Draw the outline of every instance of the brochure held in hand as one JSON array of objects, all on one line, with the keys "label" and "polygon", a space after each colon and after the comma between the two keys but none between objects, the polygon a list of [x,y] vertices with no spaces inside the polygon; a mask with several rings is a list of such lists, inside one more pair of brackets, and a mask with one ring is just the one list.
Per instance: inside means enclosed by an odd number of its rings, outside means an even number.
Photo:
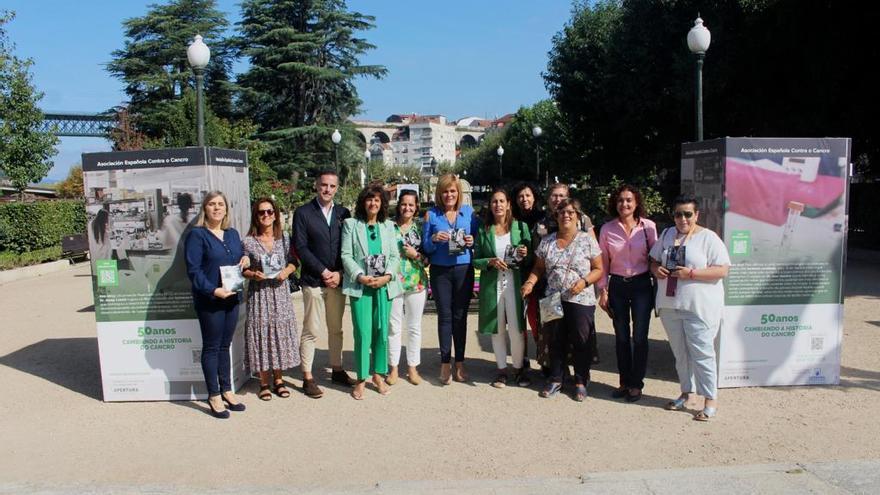
[{"label": "brochure held in hand", "polygon": [[241,269],[238,265],[229,265],[225,266],[220,266],[222,288],[232,292],[239,292],[243,291],[245,279],[242,274]]}]

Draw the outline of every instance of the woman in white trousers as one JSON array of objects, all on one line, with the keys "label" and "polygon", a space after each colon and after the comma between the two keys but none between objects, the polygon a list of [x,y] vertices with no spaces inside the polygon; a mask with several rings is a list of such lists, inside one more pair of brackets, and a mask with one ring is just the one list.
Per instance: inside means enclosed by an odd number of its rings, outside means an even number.
[{"label": "woman in white trousers", "polygon": [[420,384],[422,380],[417,368],[420,363],[421,341],[421,322],[427,295],[428,276],[425,270],[427,259],[421,252],[421,226],[417,220],[418,206],[418,194],[413,190],[405,190],[400,193],[396,209],[396,225],[401,259],[399,277],[403,287],[403,292],[391,301],[389,333],[389,372],[385,381],[390,385],[394,385],[399,378],[399,366],[402,345],[406,345],[406,357],[408,368],[407,379],[414,385]]}]

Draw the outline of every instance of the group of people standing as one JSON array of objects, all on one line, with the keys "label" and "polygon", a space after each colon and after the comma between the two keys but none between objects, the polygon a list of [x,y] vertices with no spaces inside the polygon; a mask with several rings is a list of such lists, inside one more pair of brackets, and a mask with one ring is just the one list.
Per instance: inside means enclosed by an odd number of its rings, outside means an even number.
[{"label": "group of people standing", "polygon": [[[695,198],[678,198],[673,205],[675,225],[660,233],[646,214],[638,189],[627,184],[616,189],[607,202],[610,219],[596,237],[592,223],[562,183],[550,187],[546,209],[540,208],[538,190],[524,183],[509,191],[496,187],[480,219],[463,200],[461,181],[450,173],[438,178],[434,206],[421,215],[416,191],[400,191],[393,219],[389,217],[389,196],[382,184],[370,184],[358,195],[354,213],[333,202],[339,184],[337,173],[327,170],[316,178],[316,198],[295,210],[291,243],[282,234],[279,211],[268,197],[254,202],[250,228],[243,242],[228,224],[228,206],[222,193],[209,193],[186,243],[186,259],[204,342],[202,360],[212,413],[220,418],[245,408],[230,391],[228,351],[237,316],[238,294],[222,288],[220,266],[238,265],[249,282],[247,290],[246,365],[260,377],[260,400],[289,396],[281,371],[301,365],[304,394],[315,399],[324,395],[312,372],[317,335],[327,335],[332,382],[351,388],[352,398],[363,400],[368,380],[382,396],[400,379],[401,347],[406,346],[407,380],[420,385],[421,321],[429,289],[437,310],[441,384],[466,381],[465,358],[468,310],[474,290],[475,269],[480,270],[478,332],[491,335],[497,370],[492,386],[529,386],[528,324],[545,381],[540,397],[554,397],[570,380],[572,399],[584,401],[596,352],[595,311],[597,305],[613,319],[620,382],[611,395],[634,403],[641,399],[648,359],[648,332],[652,309],[658,309],[675,357],[682,394],[665,406],[674,410],[697,406],[697,395],[705,399],[694,419],[709,420],[718,410],[714,345],[723,305],[723,279],[730,263],[724,244],[713,231],[698,226],[699,206]],[[353,325],[355,379],[344,370],[342,320],[347,296]],[[302,332],[295,318],[288,279],[299,265],[304,309]],[[267,276],[266,263],[273,264],[272,277]]]}]

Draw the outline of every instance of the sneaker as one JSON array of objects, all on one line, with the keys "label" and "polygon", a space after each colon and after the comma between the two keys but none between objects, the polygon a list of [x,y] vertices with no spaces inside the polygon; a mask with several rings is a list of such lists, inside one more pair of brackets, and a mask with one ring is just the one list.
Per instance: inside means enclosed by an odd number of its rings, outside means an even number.
[{"label": "sneaker", "polygon": [[528,373],[524,369],[519,371],[515,374],[515,378],[516,384],[520,387],[529,387],[532,383],[531,379],[528,377]]},{"label": "sneaker", "polygon": [[506,372],[499,372],[495,379],[491,385],[496,388],[503,388],[507,386],[508,377]]},{"label": "sneaker", "polygon": [[311,398],[317,399],[323,397],[323,392],[320,387],[319,388],[314,379],[304,380],[302,388],[305,395]]},{"label": "sneaker", "polygon": [[353,379],[343,370],[333,370],[331,374],[331,382],[346,386],[353,386],[357,384],[357,381]]}]

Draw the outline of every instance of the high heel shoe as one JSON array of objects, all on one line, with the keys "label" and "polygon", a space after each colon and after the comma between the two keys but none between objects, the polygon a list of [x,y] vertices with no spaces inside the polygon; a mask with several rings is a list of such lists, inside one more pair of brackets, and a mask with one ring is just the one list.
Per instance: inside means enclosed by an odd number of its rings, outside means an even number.
[{"label": "high heel shoe", "polygon": [[228,419],[230,416],[230,412],[225,409],[221,411],[215,409],[210,399],[209,398],[207,402],[210,409],[211,414],[216,418],[221,419]]},{"label": "high heel shoe", "polygon": [[440,380],[441,384],[445,385],[449,385],[452,381],[452,377],[451,364],[445,363],[441,365]]},{"label": "high heel shoe", "polygon": [[468,380],[468,376],[464,369],[463,363],[456,363],[453,375],[453,380],[457,382],[465,382]]},{"label": "high heel shoe", "polygon": [[246,406],[242,403],[232,403],[225,395],[221,395],[223,402],[225,402],[227,407],[225,408],[229,411],[242,412],[246,410]]}]

